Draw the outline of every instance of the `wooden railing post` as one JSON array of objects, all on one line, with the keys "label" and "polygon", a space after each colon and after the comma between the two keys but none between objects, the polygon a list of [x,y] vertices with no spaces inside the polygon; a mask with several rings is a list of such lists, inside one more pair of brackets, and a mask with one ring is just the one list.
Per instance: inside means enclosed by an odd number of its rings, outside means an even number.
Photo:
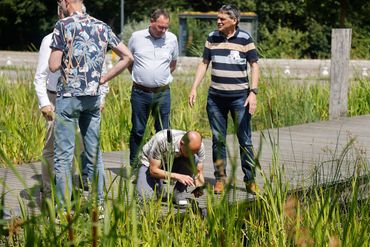
[{"label": "wooden railing post", "polygon": [[345,116],[347,116],[348,106],[349,70],[349,66],[351,43],[352,29],[332,29],[331,49],[330,84],[330,91],[329,114],[329,119],[333,119]]}]

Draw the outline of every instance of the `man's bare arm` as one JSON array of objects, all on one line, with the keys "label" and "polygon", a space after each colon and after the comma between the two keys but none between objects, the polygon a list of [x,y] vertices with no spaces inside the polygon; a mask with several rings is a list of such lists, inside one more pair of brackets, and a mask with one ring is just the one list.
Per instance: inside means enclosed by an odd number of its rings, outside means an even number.
[{"label": "man's bare arm", "polygon": [[172,60],[170,64],[170,72],[173,73],[173,72],[176,68],[177,62],[177,60]]},{"label": "man's bare arm", "polygon": [[150,163],[149,167],[150,173],[151,176],[160,179],[172,179],[180,182],[186,185],[189,185],[194,186],[194,181],[192,177],[191,176],[178,173],[173,173],[165,171],[162,169],[161,168],[161,161],[159,160],[154,159],[150,159]]},{"label": "man's bare arm", "polygon": [[54,73],[54,72],[58,71],[61,67],[62,58],[63,52],[61,50],[53,49],[52,50],[49,59],[49,70]]},{"label": "man's bare arm", "polygon": [[209,62],[208,60],[203,59],[201,63],[198,65],[194,81],[190,92],[189,95],[188,101],[190,106],[193,107],[196,101],[197,93],[196,94],[197,88],[203,79],[206,72],[208,68]]},{"label": "man's bare arm", "polygon": [[130,66],[133,61],[133,56],[129,49],[122,43],[119,43],[117,46],[112,48],[112,49],[119,57],[120,58],[117,64],[115,64],[113,68],[108,71],[105,75],[101,77],[100,84],[103,84],[112,79],[119,74],[125,69],[129,66]]}]

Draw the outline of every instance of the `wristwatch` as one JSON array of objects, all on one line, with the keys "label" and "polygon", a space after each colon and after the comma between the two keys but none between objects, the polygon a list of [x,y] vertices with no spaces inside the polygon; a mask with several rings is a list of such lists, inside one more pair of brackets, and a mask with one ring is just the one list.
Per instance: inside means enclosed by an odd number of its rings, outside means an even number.
[{"label": "wristwatch", "polygon": [[250,92],[253,92],[256,96],[258,93],[258,88],[250,88]]}]

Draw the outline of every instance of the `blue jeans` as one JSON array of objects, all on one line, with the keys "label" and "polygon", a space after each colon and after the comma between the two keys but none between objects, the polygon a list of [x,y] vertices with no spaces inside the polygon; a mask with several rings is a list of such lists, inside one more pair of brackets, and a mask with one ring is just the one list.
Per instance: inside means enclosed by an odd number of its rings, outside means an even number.
[{"label": "blue jeans", "polygon": [[155,128],[156,132],[165,129],[169,129],[170,108],[171,100],[170,89],[166,89],[165,91],[156,93],[145,92],[139,89],[132,87],[131,102],[132,114],[131,119],[132,123],[132,127],[130,135],[130,164],[132,167],[136,167],[138,163],[138,154],[143,144],[142,142],[146,127],[147,122],[150,114],[151,113],[155,121]]},{"label": "blue jeans", "polygon": [[103,202],[104,170],[100,149],[100,96],[94,96],[66,97],[59,96],[56,100],[56,120],[54,132],[55,137],[54,148],[55,175],[56,187],[56,194],[57,198],[62,205],[71,199],[72,187],[72,162],[75,144],[76,127],[78,123],[80,129],[85,151],[85,157],[84,158],[87,169],[88,177],[92,184],[93,191],[97,191],[97,195],[99,203]]},{"label": "blue jeans", "polygon": [[255,175],[254,162],[254,158],[251,135],[251,115],[248,110],[244,105],[247,95],[243,97],[225,97],[209,94],[207,101],[207,112],[210,125],[212,132],[212,154],[215,171],[216,180],[219,180],[225,176],[226,176],[226,168],[227,164],[226,157],[226,142],[228,113],[230,112],[233,120],[239,144],[241,163],[242,170],[244,174],[244,182],[249,182],[254,180]]}]

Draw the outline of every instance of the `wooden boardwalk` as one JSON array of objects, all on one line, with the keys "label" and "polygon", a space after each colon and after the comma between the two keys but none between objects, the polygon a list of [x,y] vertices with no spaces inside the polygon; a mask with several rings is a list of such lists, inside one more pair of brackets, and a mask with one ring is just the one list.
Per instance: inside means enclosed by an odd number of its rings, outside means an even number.
[{"label": "wooden boardwalk", "polygon": [[[361,157],[366,163],[370,165],[370,115],[299,125],[275,129],[271,129],[253,133],[254,148],[261,151],[260,161],[263,174],[270,175],[271,164],[275,163],[284,168],[286,181],[289,181],[292,188],[311,184],[312,180],[317,179],[321,182],[330,182],[334,179],[344,179],[350,176],[354,170],[354,164]],[[20,215],[18,199],[23,199],[30,205],[30,199],[38,198],[41,178],[41,169],[40,162],[16,166],[18,176],[10,169],[0,167],[0,191],[5,193],[5,214]],[[237,163],[237,179],[236,194],[238,201],[250,197],[245,191],[242,181],[243,174],[240,168],[237,139],[231,134],[227,139],[230,156],[228,169],[230,173],[231,163]],[[118,151],[103,154],[107,178],[117,176],[120,172],[122,164],[128,164],[128,151]],[[205,172],[206,182],[214,184],[213,168],[211,156],[211,139],[205,139],[206,153]],[[259,172],[256,179],[258,183],[263,187],[263,178]],[[206,198],[200,198],[199,203],[204,205]],[[19,177],[25,181],[25,185],[21,183]],[[31,193],[27,192],[26,188],[30,189]]]}]

